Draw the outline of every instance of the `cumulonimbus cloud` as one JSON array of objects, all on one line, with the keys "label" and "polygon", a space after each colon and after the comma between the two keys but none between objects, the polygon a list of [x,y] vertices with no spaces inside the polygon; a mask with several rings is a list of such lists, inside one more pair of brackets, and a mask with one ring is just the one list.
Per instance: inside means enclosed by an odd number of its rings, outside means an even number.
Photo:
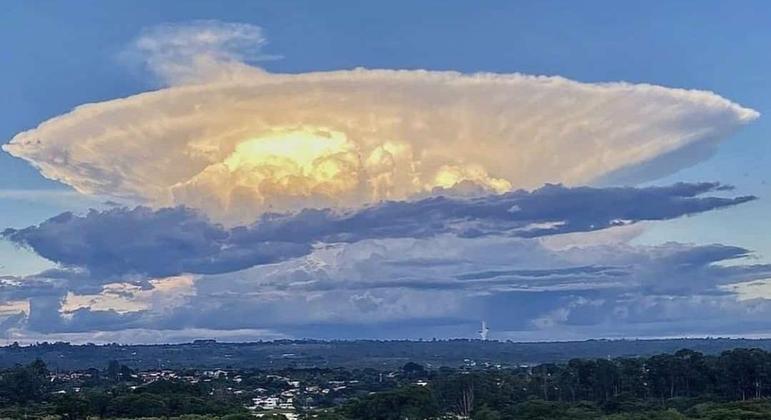
[{"label": "cumulonimbus cloud", "polygon": [[[207,21],[183,25],[165,25],[143,31],[125,56],[142,61],[168,88],[83,106],[15,136],[3,149],[34,164],[44,176],[64,182],[82,193],[135,200],[147,206],[61,215],[25,229],[6,229],[0,236],[57,263],[59,268],[23,278],[0,278],[0,331],[88,334],[103,330],[148,329],[167,342],[170,330],[199,329],[198,335],[242,327],[251,334],[265,328],[289,328],[299,336],[318,336],[319,326],[328,325],[337,336],[355,324],[397,325],[400,338],[409,324],[430,336],[438,323],[469,326],[472,335],[480,318],[491,320],[496,329],[562,338],[585,326],[592,337],[635,330],[659,335],[695,321],[711,329],[717,320],[730,317],[728,331],[747,331],[746,320],[762,324],[771,312],[763,287],[771,272],[770,265],[722,264],[752,256],[745,248],[714,244],[642,246],[628,244],[636,222],[663,220],[744,203],[754,196],[726,198],[720,184],[706,183],[643,188],[584,186],[622,179],[631,183],[680,169],[708,156],[716,145],[759,114],[710,92],[625,83],[582,83],[561,78],[522,75],[362,69],[298,74],[272,74],[254,66],[267,42],[259,27]],[[739,292],[754,302],[736,302]]]},{"label": "cumulonimbus cloud", "polygon": [[3,149],[34,164],[44,176],[61,181],[82,192],[132,198],[153,206],[184,205],[205,210],[209,216],[222,221],[248,221],[264,211],[283,211],[317,207],[352,207],[387,199],[400,200],[465,183],[498,193],[517,188],[535,188],[545,183],[588,184],[635,167],[637,177],[652,177],[694,162],[676,154],[683,149],[699,159],[740,126],[756,118],[758,113],[709,92],[627,83],[582,83],[562,78],[507,74],[464,74],[453,72],[374,70],[363,69],[299,74],[272,74],[246,64],[245,43],[265,43],[259,30],[242,25],[198,23],[194,28],[169,26],[142,34],[134,48],[147,57],[146,62],[175,86],[110,101],[85,105],[15,136]]}]

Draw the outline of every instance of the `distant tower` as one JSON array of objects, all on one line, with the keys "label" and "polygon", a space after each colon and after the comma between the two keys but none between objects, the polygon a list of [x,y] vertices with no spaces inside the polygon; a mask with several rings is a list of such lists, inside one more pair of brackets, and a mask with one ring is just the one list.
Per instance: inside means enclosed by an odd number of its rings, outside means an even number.
[{"label": "distant tower", "polygon": [[477,333],[479,333],[482,340],[487,340],[489,329],[485,321],[482,321],[481,324],[481,328],[479,332]]}]

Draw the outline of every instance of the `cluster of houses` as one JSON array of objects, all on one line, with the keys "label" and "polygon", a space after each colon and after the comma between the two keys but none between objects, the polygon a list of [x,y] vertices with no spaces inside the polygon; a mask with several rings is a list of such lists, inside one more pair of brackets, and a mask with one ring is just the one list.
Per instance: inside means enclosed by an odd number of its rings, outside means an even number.
[{"label": "cluster of houses", "polygon": [[[268,375],[269,378],[285,382],[291,388],[281,392],[276,395],[269,395],[267,389],[261,388],[254,389],[254,392],[262,395],[252,398],[252,405],[248,407],[259,415],[259,411],[270,410],[280,410],[284,415],[291,414],[295,409],[295,403],[300,396],[305,397],[312,395],[323,395],[328,394],[333,391],[338,391],[346,388],[342,381],[330,381],[330,387],[324,387],[316,385],[301,387],[300,381],[285,377],[276,375]],[[311,408],[306,406],[305,408]]]},{"label": "cluster of houses", "polygon": [[[130,371],[124,373],[123,379],[132,382],[130,389],[137,389],[157,381],[182,381],[192,384],[210,382],[217,382],[216,392],[223,392],[242,397],[246,406],[257,418],[277,412],[290,419],[299,417],[298,411],[312,409],[322,400],[340,402],[360,391],[362,385],[359,380],[305,380],[301,381],[287,376],[268,374],[264,376],[265,388],[249,385],[251,378],[241,371],[219,369],[199,371],[160,369],[156,370]],[[51,373],[51,380],[62,384],[62,389],[54,393],[62,394],[81,391],[78,386],[90,379],[97,379],[103,375],[95,369],[81,372]],[[380,373],[379,382],[396,378],[397,372],[385,373]],[[427,382],[419,379],[415,384],[426,386]],[[211,394],[215,392],[213,387]]]}]

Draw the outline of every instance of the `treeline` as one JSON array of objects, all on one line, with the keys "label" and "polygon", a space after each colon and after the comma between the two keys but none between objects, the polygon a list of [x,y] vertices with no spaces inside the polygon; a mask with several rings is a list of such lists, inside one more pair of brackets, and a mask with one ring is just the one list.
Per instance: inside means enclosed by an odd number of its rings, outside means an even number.
[{"label": "treeline", "polygon": [[497,409],[485,404],[480,404],[466,416],[451,412],[443,411],[432,398],[429,390],[406,387],[400,389],[382,394],[376,394],[348,404],[336,410],[323,413],[313,418],[320,420],[392,420],[412,419],[529,420],[705,420],[730,420],[771,419],[771,404],[766,400],[756,400],[724,402],[689,400],[671,400],[658,404],[651,404],[640,401],[613,408],[586,401],[573,403],[544,401],[538,399],[509,404]]},{"label": "treeline", "polygon": [[162,418],[186,415],[209,415],[230,420],[251,419],[240,400],[234,400],[212,384],[204,383],[191,384],[179,381],[157,381],[137,387],[131,369],[114,361],[109,364],[106,370],[88,369],[85,379],[77,382],[77,388],[68,382],[63,383],[52,376],[44,363],[39,360],[27,365],[0,371],[0,418],[40,418],[54,416],[62,419],[111,418]]},{"label": "treeline", "polygon": [[330,418],[359,419],[440,418],[448,414],[473,419],[560,419],[629,418],[712,418],[733,419],[756,418],[771,419],[771,404],[765,399],[771,397],[771,353],[757,349],[735,349],[716,356],[709,356],[689,350],[646,358],[574,359],[564,364],[543,364],[532,368],[475,370],[440,369],[435,371],[416,369],[412,365],[407,369],[411,378],[425,380],[426,386],[409,386],[355,400],[340,408]]}]

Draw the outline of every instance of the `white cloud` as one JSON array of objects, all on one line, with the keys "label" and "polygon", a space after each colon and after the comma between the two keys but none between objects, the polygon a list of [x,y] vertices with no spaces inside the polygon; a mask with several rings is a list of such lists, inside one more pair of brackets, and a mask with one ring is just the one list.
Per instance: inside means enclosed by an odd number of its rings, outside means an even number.
[{"label": "white cloud", "polygon": [[7,316],[22,314],[20,313],[29,314],[29,300],[12,300],[10,301],[0,302],[0,318],[9,317]]},{"label": "white cloud", "polygon": [[745,301],[757,299],[771,300],[771,279],[766,278],[751,281],[732,284],[722,286],[721,289],[727,291],[736,295],[737,300],[741,301]]},{"label": "white cloud", "polygon": [[195,291],[193,287],[194,279],[190,276],[177,276],[160,279],[150,280],[148,287],[144,288],[138,285],[127,283],[112,283],[104,285],[100,293],[96,294],[79,294],[69,291],[63,301],[59,311],[64,317],[70,317],[78,310],[85,309],[92,311],[113,311],[120,314],[143,311],[165,312],[188,302],[191,297],[195,295]]},{"label": "white cloud", "polygon": [[153,205],[183,204],[203,209],[218,220],[251,220],[257,213],[323,206],[353,206],[384,199],[401,199],[466,182],[499,192],[511,188],[533,188],[549,181],[573,185],[591,183],[628,170],[642,178],[661,175],[661,170],[674,170],[694,162],[680,159],[673,167],[672,155],[683,150],[703,158],[717,143],[759,114],[710,92],[674,89],[642,84],[612,83],[582,83],[561,78],[506,74],[464,74],[452,72],[365,70],[273,75],[243,63],[265,42],[259,28],[211,22],[162,27],[144,33],[135,45],[152,68],[180,85],[105,102],[85,105],[15,136],[3,149],[34,164],[47,177],[61,181],[84,193],[138,199]]},{"label": "white cloud", "polygon": [[254,69],[244,63],[273,58],[262,54],[260,50],[267,42],[260,27],[248,24],[228,23],[210,20],[203,20],[180,24],[165,24],[145,29],[123,55],[126,58],[140,61],[153,73],[168,84],[191,83],[236,77],[243,72],[250,72]]}]

